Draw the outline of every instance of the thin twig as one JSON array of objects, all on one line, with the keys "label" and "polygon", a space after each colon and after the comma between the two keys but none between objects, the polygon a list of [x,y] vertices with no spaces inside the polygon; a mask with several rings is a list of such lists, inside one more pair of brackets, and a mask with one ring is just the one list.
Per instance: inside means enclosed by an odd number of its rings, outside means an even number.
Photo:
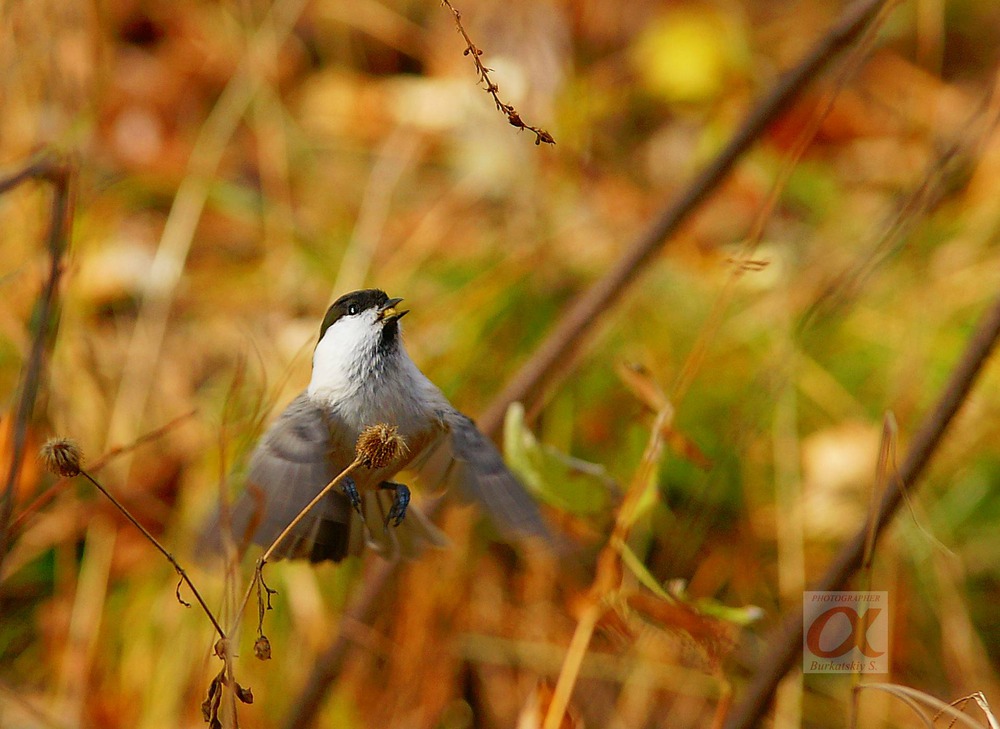
[{"label": "thin twig", "polygon": [[503,102],[499,95],[499,86],[490,79],[489,74],[492,69],[486,67],[482,62],[481,57],[484,52],[475,45],[461,22],[461,13],[447,0],[440,0],[452,13],[458,30],[463,37],[467,46],[463,54],[472,58],[480,81],[484,84],[484,89],[494,100],[497,110],[501,111],[507,118],[509,123],[516,128],[528,130],[535,134],[535,145],[556,143],[551,134],[543,129],[525,123],[513,105]]},{"label": "thin twig", "polygon": [[256,588],[259,592],[258,582],[262,584],[262,569],[287,536],[330,491],[339,485],[357,468],[363,465],[363,460],[360,456],[332,480],[304,507],[300,511],[273,541],[257,561],[253,578],[249,584],[234,618],[234,622],[230,632],[235,634],[250,598]]},{"label": "thin twig", "polygon": [[266,563],[291,531],[296,527],[324,496],[341,483],[356,469],[363,464],[361,457],[357,458],[335,478],[326,485],[296,516],[275,539],[260,559],[260,563]]},{"label": "thin twig", "polygon": [[22,379],[12,434],[12,446],[4,488],[0,496],[0,568],[13,539],[10,527],[14,504],[14,493],[25,453],[28,423],[31,419],[39,387],[44,354],[49,341],[56,307],[57,290],[62,268],[62,258],[69,244],[70,224],[72,213],[72,189],[73,167],[71,162],[47,155],[26,166],[23,170],[0,182],[0,194],[29,179],[38,179],[50,182],[54,187],[47,244],[50,260],[49,274],[36,307],[36,326],[28,359],[22,370]]},{"label": "thin twig", "polygon": [[[867,543],[872,547],[891,520],[902,502],[906,489],[914,489],[945,433],[970,391],[1000,337],[1000,298],[998,296],[971,338],[936,405],[917,430],[905,459],[895,477],[890,480],[873,521],[862,526],[849,543],[844,546],[814,590],[835,591],[843,588],[862,563]],[[799,605],[786,618],[783,624],[766,644],[774,647],[760,663],[760,669],[726,725],[728,729],[745,729],[756,725],[768,707],[777,685],[793,664],[801,649],[803,614]],[[874,538],[870,539],[869,534],[873,529]]]},{"label": "thin twig", "polygon": [[[216,630],[222,640],[226,640],[226,634],[182,566],[162,544],[129,512],[127,508],[98,481],[85,470],[81,469],[80,474],[93,484],[154,546],[172,565],[182,581],[187,585]],[[177,598],[183,605],[190,606],[181,599],[178,590]]]},{"label": "thin twig", "polygon": [[[101,457],[90,462],[88,470],[92,473],[96,473],[109,462],[121,454],[130,452],[147,443],[160,438],[186,420],[192,417],[198,411],[192,410],[175,418],[165,424],[142,435],[129,444],[112,448],[106,452]],[[66,486],[71,480],[66,477],[62,477],[40,494],[30,503],[21,509],[10,525],[11,533],[16,536],[19,530],[30,517],[50,503]]]}]

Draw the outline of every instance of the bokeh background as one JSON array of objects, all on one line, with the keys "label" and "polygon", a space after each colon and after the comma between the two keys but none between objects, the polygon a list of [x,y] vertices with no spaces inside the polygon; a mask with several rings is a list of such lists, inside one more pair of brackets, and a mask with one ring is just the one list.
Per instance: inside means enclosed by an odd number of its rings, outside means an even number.
[{"label": "bokeh background", "polygon": [[[511,127],[483,91],[450,12],[435,0],[116,1],[4,0],[0,4],[0,165],[9,174],[44,148],[75,156],[73,236],[59,293],[61,312],[29,438],[33,449],[52,433],[77,439],[102,482],[187,566],[214,606],[235,590],[191,552],[195,534],[224,487],[236,490],[247,451],[271,416],[307,383],[312,345],[325,307],[339,293],[370,284],[407,299],[406,344],[417,363],[463,411],[477,416],[534,350],[571,300],[606,271],[650,221],[718,151],[751,107],[838,18],[841,3],[473,0],[456,4],[505,101],[558,141],[550,147]],[[674,430],[628,544],[655,580],[716,615],[761,616],[746,626],[720,618],[717,646],[670,620],[643,621],[619,605],[596,628],[571,702],[571,721],[593,727],[707,727],[730,687],[738,697],[767,646],[769,631],[861,524],[870,505],[887,411],[897,425],[887,436],[899,454],[933,403],[978,319],[1000,288],[1000,136],[997,132],[1000,6],[991,0],[917,0],[896,4],[872,33],[824,72],[747,153],[720,187],[595,325],[540,398],[528,403],[515,466],[536,469],[531,481],[551,523],[580,546],[563,557],[504,543],[470,509],[450,508],[439,518],[454,544],[399,569],[367,624],[341,620],[344,605],[365,583],[371,563],[270,565],[267,582],[279,592],[265,625],[275,657],[254,661],[252,624],[242,634],[235,674],[257,699],[238,712],[241,727],[282,726],[328,642],[344,631],[353,646],[320,711],[323,727],[530,727],[555,680],[622,496],[639,470],[653,422],[649,393],[659,385],[675,406]],[[16,492],[17,538],[0,572],[0,727],[203,727],[199,705],[218,666],[205,616],[177,604],[172,567],[84,481],[56,483],[29,455]],[[989,366],[909,503],[880,543],[869,580],[892,598],[891,675],[879,677],[951,702],[978,690],[997,703],[1000,648],[1000,367]],[[32,311],[47,268],[48,186],[29,183],[0,198],[0,381],[5,459],[17,390],[33,334]],[[793,674],[779,694],[777,726],[847,727],[851,678]],[[911,711],[890,696],[864,695],[862,726],[911,726]]]}]

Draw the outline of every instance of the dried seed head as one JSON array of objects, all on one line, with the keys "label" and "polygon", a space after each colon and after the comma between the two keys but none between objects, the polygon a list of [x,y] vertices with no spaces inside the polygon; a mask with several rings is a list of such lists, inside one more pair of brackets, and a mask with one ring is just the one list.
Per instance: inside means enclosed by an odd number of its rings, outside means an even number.
[{"label": "dried seed head", "polygon": [[254,656],[260,660],[269,660],[271,657],[271,647],[268,638],[261,634],[256,640],[254,644]]},{"label": "dried seed head", "polygon": [[78,475],[81,470],[82,453],[76,441],[66,438],[51,438],[44,443],[39,452],[39,457],[47,469],[59,476],[70,477]]},{"label": "dried seed head", "polygon": [[398,435],[397,428],[386,424],[379,424],[367,427],[359,437],[356,446],[356,453],[366,468],[381,468],[388,465],[406,453],[407,447],[402,437]]}]

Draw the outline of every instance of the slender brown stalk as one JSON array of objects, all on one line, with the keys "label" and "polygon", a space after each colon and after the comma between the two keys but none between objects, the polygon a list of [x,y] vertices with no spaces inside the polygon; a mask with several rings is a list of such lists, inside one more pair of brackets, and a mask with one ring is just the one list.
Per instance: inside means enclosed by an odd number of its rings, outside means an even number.
[{"label": "slender brown stalk", "polygon": [[[902,503],[906,489],[913,490],[955,416],[969,393],[1000,337],[1000,297],[998,297],[980,323],[932,411],[928,414],[917,431],[899,471],[888,483],[877,512],[842,549],[814,590],[833,591],[843,589],[851,577],[862,565],[867,545],[874,550],[875,543]],[[803,615],[800,606],[787,615],[782,625],[766,643],[773,648],[763,660],[745,695],[726,724],[727,729],[745,729],[756,725],[767,710],[778,684],[800,654],[803,623]]]},{"label": "slender brown stalk", "polygon": [[399,435],[396,427],[386,424],[377,424],[366,428],[359,436],[355,447],[356,459],[333,479],[305,506],[301,510],[272,542],[258,561],[255,569],[254,576],[234,619],[234,626],[231,632],[235,632],[247,604],[255,589],[258,595],[258,639],[263,640],[262,625],[264,610],[264,599],[261,590],[266,591],[268,598],[268,610],[270,606],[269,599],[273,591],[264,584],[262,576],[263,567],[288,535],[327,494],[346,480],[353,471],[360,467],[373,468],[381,468],[399,459],[407,451],[407,446],[403,438]]},{"label": "slender brown stalk", "polygon": [[458,31],[463,37],[466,43],[465,55],[473,60],[479,79],[484,84],[484,89],[492,98],[498,111],[502,112],[507,118],[509,123],[516,128],[530,131],[535,134],[535,145],[556,143],[550,132],[524,122],[520,115],[514,106],[503,101],[499,95],[499,86],[493,82],[489,75],[490,69],[483,64],[481,58],[483,51],[475,45],[462,23],[460,11],[453,6],[449,0],[441,0],[443,5],[453,14]]},{"label": "slender brown stalk", "polygon": [[262,581],[262,570],[270,558],[287,536],[332,489],[338,486],[357,468],[364,464],[363,458],[359,455],[351,464],[326,485],[291,521],[273,541],[257,561],[253,578],[249,584],[235,616],[231,632],[235,633],[248,603],[256,588],[259,591],[259,585]]},{"label": "slender brown stalk", "polygon": [[28,359],[23,368],[19,399],[16,407],[12,432],[12,447],[7,461],[8,467],[3,490],[0,494],[0,569],[12,542],[11,520],[14,504],[14,493],[26,449],[27,429],[33,413],[41,378],[44,356],[54,324],[58,284],[61,277],[62,259],[69,242],[70,221],[72,216],[72,190],[73,168],[69,162],[48,155],[35,161],[13,175],[0,181],[0,195],[29,179],[45,180],[54,186],[47,246],[50,259],[49,273],[36,306],[36,326]]},{"label": "slender brown stalk", "polygon": [[[184,569],[166,548],[130,513],[126,507],[98,481],[85,470],[80,469],[80,474],[99,490],[121,512],[172,565],[182,581],[186,584],[211,622],[221,639],[226,639],[226,634]],[[187,605],[181,598],[178,591],[177,596],[179,601]]]},{"label": "slender brown stalk", "polygon": [[339,485],[357,468],[363,464],[360,457],[355,459],[352,463],[322,489],[285,528],[271,544],[260,559],[260,563],[266,563],[294,527],[298,525],[307,514],[326,494]]}]

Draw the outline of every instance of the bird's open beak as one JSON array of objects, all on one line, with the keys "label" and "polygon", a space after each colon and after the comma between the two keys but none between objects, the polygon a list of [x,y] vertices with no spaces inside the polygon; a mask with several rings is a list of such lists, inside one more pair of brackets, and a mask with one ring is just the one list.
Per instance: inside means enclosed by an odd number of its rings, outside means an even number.
[{"label": "bird's open beak", "polygon": [[383,305],[379,311],[378,320],[386,324],[394,322],[401,318],[408,313],[408,310],[401,310],[396,307],[401,302],[403,298],[394,298],[389,300]]}]

